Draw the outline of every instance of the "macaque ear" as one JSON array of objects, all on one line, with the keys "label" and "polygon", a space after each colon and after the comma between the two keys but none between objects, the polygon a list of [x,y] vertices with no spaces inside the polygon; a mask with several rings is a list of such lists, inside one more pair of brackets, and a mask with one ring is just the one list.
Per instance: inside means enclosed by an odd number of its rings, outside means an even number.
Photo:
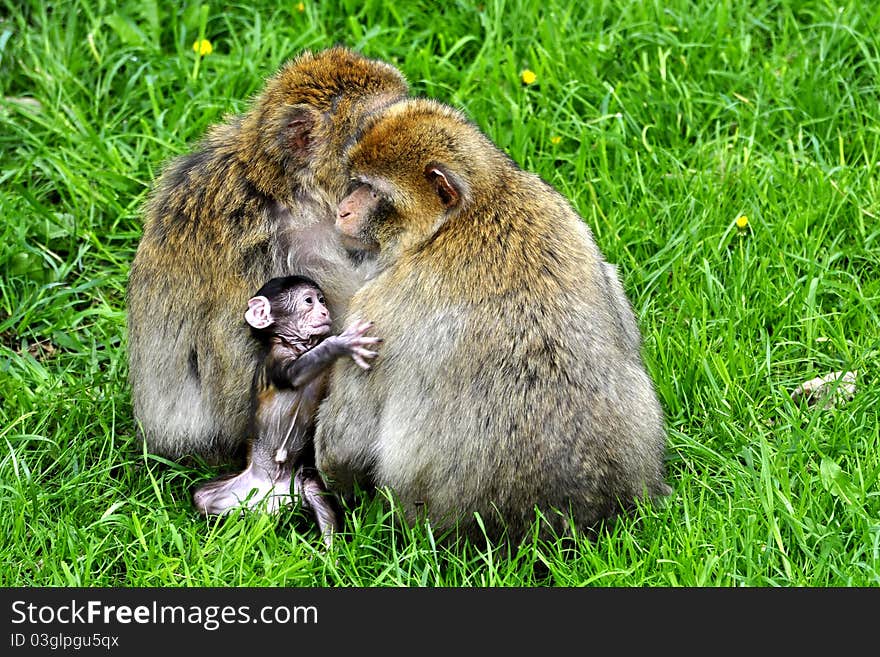
[{"label": "macaque ear", "polygon": [[453,184],[451,176],[438,165],[428,165],[425,169],[424,173],[426,178],[434,189],[444,207],[448,209],[454,207],[459,203],[461,195],[458,188]]},{"label": "macaque ear", "polygon": [[258,329],[262,329],[267,327],[273,323],[271,315],[271,305],[268,299],[264,296],[256,296],[248,300],[248,308],[245,314],[245,319],[248,324],[254,328]]},{"label": "macaque ear", "polygon": [[297,109],[291,112],[287,120],[285,128],[285,137],[287,145],[298,154],[305,155],[311,144],[313,131],[315,123],[315,117],[308,109]]}]

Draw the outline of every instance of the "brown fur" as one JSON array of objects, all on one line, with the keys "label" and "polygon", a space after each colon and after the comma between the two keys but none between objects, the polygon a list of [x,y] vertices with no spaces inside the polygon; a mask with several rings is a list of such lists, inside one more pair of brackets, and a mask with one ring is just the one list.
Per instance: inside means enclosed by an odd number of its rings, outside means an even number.
[{"label": "brown fur", "polygon": [[[552,532],[565,532],[569,516],[579,530],[588,530],[640,498],[668,494],[664,478],[665,434],[661,409],[639,353],[638,326],[614,272],[602,257],[587,226],[561,195],[534,175],[521,170],[458,112],[430,100],[409,100],[373,117],[348,155],[353,174],[389,199],[396,211],[362,227],[364,236],[379,243],[379,273],[354,295],[348,311],[352,317],[369,317],[385,344],[371,371],[364,372],[344,361],[335,365],[330,393],[320,409],[316,441],[316,462],[338,492],[349,495],[355,485],[391,487],[412,520],[424,512],[439,531],[455,527],[471,537],[481,533],[474,516],[479,513],[490,538],[523,539],[541,509]],[[439,165],[460,193],[457,201],[448,209],[426,173]]]},{"label": "brown fur", "polygon": [[341,47],[315,54],[304,53],[273,76],[247,112],[211,129],[194,151],[171,162],[157,182],[145,210],[144,232],[130,272],[128,291],[128,350],[134,414],[150,450],[176,459],[192,453],[218,463],[237,451],[244,442],[248,411],[248,385],[258,357],[240,313],[251,291],[272,277],[298,272],[321,282],[333,314],[338,316],[364,276],[350,261],[332,229],[333,210],[348,181],[339,156],[368,114],[407,95],[407,85],[401,74],[390,65],[365,58]]}]

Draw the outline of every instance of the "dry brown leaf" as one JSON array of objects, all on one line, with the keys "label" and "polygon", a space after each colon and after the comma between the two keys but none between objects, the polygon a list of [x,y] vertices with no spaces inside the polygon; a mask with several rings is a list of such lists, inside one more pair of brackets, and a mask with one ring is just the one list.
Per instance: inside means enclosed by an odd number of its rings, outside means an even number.
[{"label": "dry brown leaf", "polygon": [[838,371],[806,381],[798,386],[791,394],[791,398],[796,401],[802,398],[806,400],[808,405],[815,405],[821,402],[822,408],[832,408],[849,400],[854,396],[856,389],[856,379],[857,371],[847,372]]},{"label": "dry brown leaf", "polygon": [[57,352],[57,348],[50,340],[40,340],[28,346],[27,349],[28,353],[37,360],[41,362],[50,358]]}]

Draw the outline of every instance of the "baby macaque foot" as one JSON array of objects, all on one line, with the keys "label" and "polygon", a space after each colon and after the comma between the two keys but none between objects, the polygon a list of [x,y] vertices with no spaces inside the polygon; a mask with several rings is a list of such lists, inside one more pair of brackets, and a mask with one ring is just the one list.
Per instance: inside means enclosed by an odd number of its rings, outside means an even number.
[{"label": "baby macaque foot", "polygon": [[273,481],[266,473],[256,471],[250,466],[238,475],[221,477],[198,488],[193,495],[194,503],[200,512],[206,515],[222,515],[238,509],[242,511],[257,509],[269,513],[275,513],[285,506],[291,504],[292,500],[290,493],[291,478],[289,472],[282,474],[280,478]]}]

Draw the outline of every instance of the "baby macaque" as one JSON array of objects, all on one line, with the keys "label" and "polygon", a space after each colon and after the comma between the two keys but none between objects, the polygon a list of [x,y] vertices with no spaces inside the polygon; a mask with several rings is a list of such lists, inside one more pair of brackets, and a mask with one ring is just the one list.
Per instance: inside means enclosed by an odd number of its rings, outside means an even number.
[{"label": "baby macaque", "polygon": [[364,335],[373,324],[356,320],[338,336],[331,336],[331,318],[322,292],[315,282],[300,275],[272,278],[249,300],[245,318],[253,335],[261,344],[263,354],[254,376],[251,391],[250,442],[248,465],[244,471],[234,476],[226,476],[202,486],[194,494],[195,505],[203,514],[223,514],[241,507],[253,508],[264,501],[266,512],[274,512],[291,502],[291,492],[315,515],[325,542],[329,545],[334,531],[338,529],[337,514],[319,473],[314,467],[313,432],[317,407],[324,394],[330,365],[338,358],[348,355],[363,369],[370,369],[369,361],[378,355],[369,348],[380,343],[381,339]]}]

